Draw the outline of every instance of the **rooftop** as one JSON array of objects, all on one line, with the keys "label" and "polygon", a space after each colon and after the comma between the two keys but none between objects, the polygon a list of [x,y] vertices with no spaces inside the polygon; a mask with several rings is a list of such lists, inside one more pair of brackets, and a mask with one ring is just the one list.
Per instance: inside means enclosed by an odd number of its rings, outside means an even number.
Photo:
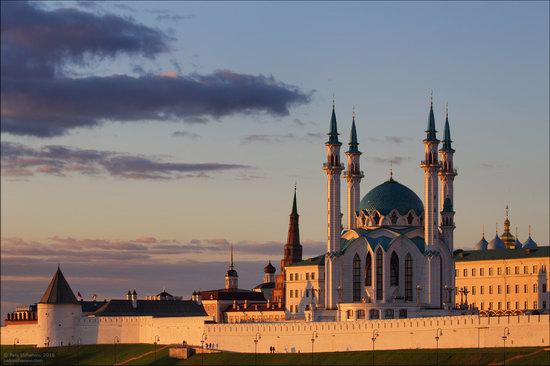
[{"label": "rooftop", "polygon": [[199,305],[194,301],[190,300],[137,300],[137,305],[135,309],[132,305],[132,300],[110,300],[96,311],[93,315],[98,316],[143,316],[166,317],[178,317],[201,316],[207,316],[203,306]]},{"label": "rooftop", "polygon": [[493,260],[504,259],[514,259],[540,257],[550,257],[550,247],[546,246],[530,249],[500,249],[483,251],[485,250],[463,250],[459,249],[454,252],[454,258],[456,262],[473,261]]}]

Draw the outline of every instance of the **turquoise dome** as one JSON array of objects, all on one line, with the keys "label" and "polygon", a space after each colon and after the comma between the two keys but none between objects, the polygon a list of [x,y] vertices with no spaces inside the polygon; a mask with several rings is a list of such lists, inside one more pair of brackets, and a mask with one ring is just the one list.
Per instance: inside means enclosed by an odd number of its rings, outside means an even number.
[{"label": "turquoise dome", "polygon": [[374,188],[363,197],[358,209],[370,211],[374,209],[378,210],[383,215],[389,214],[395,208],[401,215],[405,215],[412,209],[417,215],[421,215],[424,210],[423,203],[417,195],[412,190],[392,179],[391,179]]}]

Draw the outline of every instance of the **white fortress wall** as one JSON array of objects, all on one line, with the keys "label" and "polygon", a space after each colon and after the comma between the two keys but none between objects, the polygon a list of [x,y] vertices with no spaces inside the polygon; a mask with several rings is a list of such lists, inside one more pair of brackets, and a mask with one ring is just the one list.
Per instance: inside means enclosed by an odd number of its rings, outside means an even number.
[{"label": "white fortress wall", "polygon": [[443,334],[439,340],[439,348],[477,348],[502,347],[504,330],[508,326],[510,333],[507,342],[507,347],[535,346],[549,346],[550,328],[549,315],[533,315],[535,316],[487,317],[470,316],[450,317],[416,318],[393,320],[360,320],[353,322],[314,322],[239,324],[206,324],[205,327],[208,338],[218,349],[239,352],[254,352],[254,337],[259,332],[261,337],[258,343],[258,353],[269,353],[269,346],[274,346],[277,352],[311,352],[311,340],[313,332],[317,331],[318,336],[315,340],[314,347],[316,352],[371,350],[373,331],[378,329],[379,335],[375,342],[375,349],[382,350],[399,349],[436,348],[435,334],[437,329],[441,327]]},{"label": "white fortress wall", "polygon": [[4,326],[0,327],[0,345],[13,345],[16,340],[18,340],[20,345],[31,345],[38,344],[39,332],[38,324],[20,324],[16,325],[12,325]]}]

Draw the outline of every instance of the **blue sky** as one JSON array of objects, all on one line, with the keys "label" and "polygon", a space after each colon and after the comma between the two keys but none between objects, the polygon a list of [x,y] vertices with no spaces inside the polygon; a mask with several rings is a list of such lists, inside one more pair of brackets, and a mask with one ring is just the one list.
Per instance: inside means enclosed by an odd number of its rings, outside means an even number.
[{"label": "blue sky", "polygon": [[[39,12],[35,17],[47,17],[62,7],[89,14],[91,23],[106,15],[116,15],[119,23],[132,28],[142,45],[111,46],[108,32],[98,32],[98,40],[105,38],[103,54],[88,53],[76,60],[60,54],[46,54],[62,74],[55,77],[73,85],[121,76],[139,78],[144,101],[121,112],[117,108],[133,102],[134,94],[97,89],[90,100],[112,92],[112,100],[92,105],[90,116],[100,115],[102,109],[122,118],[61,130],[48,137],[35,132],[46,122],[31,115],[12,99],[11,84],[2,83],[2,218],[3,264],[13,264],[22,257],[17,242],[44,248],[44,257],[35,256],[37,261],[52,262],[33,278],[32,284],[41,292],[62,256],[45,250],[70,250],[74,241],[101,240],[115,247],[145,237],[189,246],[194,238],[200,242],[237,243],[237,252],[251,269],[243,285],[252,286],[262,278],[256,271],[269,259],[277,262],[281,255],[274,248],[269,257],[250,247],[276,246],[285,240],[293,186],[297,180],[302,239],[312,255],[323,247],[325,214],[325,179],[321,167],[333,93],[342,141],[348,140],[353,105],[357,114],[357,126],[365,178],[360,189],[365,193],[388,178],[390,160],[394,160],[394,177],[422,197],[423,175],[419,165],[432,88],[437,126],[441,132],[447,101],[458,174],[455,182],[456,248],[469,248],[480,239],[482,225],[490,238],[498,221],[501,231],[505,206],[509,204],[512,227],[519,226],[520,240],[525,241],[529,223],[538,245],[548,245],[549,127],[549,11],[547,2],[344,2],[259,3],[205,2],[67,3],[28,4]],[[214,75],[235,90],[232,113],[220,112],[215,100],[202,101],[205,108],[191,116],[190,94],[165,96],[177,117],[167,122],[138,111],[157,95],[147,91],[146,77],[162,75],[180,80],[190,77],[205,83]],[[224,250],[210,248],[178,256],[156,251],[155,258],[173,265],[204,261],[205,272],[227,257]],[[258,96],[258,105],[240,105],[238,81],[247,78],[263,89],[246,97]],[[68,166],[65,160],[40,160],[40,165],[31,165],[31,158],[53,159],[53,153],[44,146],[64,147],[82,154]],[[3,151],[9,147],[25,158],[28,170],[16,170]],[[69,115],[61,102],[49,112],[51,127]],[[2,282],[3,290],[15,289],[24,276],[1,269],[11,280]],[[218,275],[204,281],[203,288],[221,286],[224,266],[215,266]],[[139,172],[119,169],[120,159],[139,165]],[[134,161],[139,157],[156,164],[154,172]],[[187,174],[188,166],[158,164],[210,164]],[[67,277],[78,276],[78,266],[68,264]],[[81,280],[76,286],[93,289],[94,282]],[[83,107],[85,102],[70,94],[65,97]],[[136,257],[127,268],[139,268],[142,258]],[[28,34],[31,46],[40,56],[39,44],[32,44],[33,34]],[[115,296],[119,287],[106,289],[105,296]],[[164,174],[163,179],[144,178],[144,174]],[[185,294],[194,290],[189,286],[175,290]],[[2,27],[2,37],[9,37],[9,26]],[[150,291],[161,286],[150,282]],[[18,128],[25,121],[26,134]],[[10,38],[16,45],[22,38]],[[6,255],[4,247],[14,249]]]}]

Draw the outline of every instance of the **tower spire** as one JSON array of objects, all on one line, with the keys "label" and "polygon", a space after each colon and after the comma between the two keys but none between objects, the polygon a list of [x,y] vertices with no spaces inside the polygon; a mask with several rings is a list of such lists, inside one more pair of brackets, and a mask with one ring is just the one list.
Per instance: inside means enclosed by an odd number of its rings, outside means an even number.
[{"label": "tower spire", "polygon": [[230,254],[230,268],[233,269],[234,269],[233,252],[233,245],[231,245]]},{"label": "tower spire", "polygon": [[437,132],[435,126],[435,119],[433,109],[433,89],[432,92],[430,100],[430,109],[428,123],[427,129],[425,132],[427,133],[426,138],[427,141],[435,141],[437,140],[436,135]]},{"label": "tower spire", "polygon": [[450,129],[449,121],[448,116],[448,104],[447,102],[446,111],[446,115],[444,131],[443,145],[442,150],[448,151],[452,151],[452,143]]},{"label": "tower spire", "polygon": [[345,153],[361,153],[358,149],[358,145],[359,145],[358,141],[357,136],[355,121],[355,108],[354,108],[352,120],[352,124],[349,143],[348,142],[349,147],[348,151]]},{"label": "tower spire", "polygon": [[337,121],[335,111],[335,107],[334,100],[333,98],[333,103],[331,119],[330,124],[330,129],[328,134],[329,138],[327,144],[337,145],[341,145],[341,144],[338,139],[339,132],[338,134],[337,129]]},{"label": "tower spire", "polygon": [[294,192],[293,203],[292,210],[291,214],[294,215],[298,215],[297,208],[296,190],[296,184],[295,182],[294,188]]}]

